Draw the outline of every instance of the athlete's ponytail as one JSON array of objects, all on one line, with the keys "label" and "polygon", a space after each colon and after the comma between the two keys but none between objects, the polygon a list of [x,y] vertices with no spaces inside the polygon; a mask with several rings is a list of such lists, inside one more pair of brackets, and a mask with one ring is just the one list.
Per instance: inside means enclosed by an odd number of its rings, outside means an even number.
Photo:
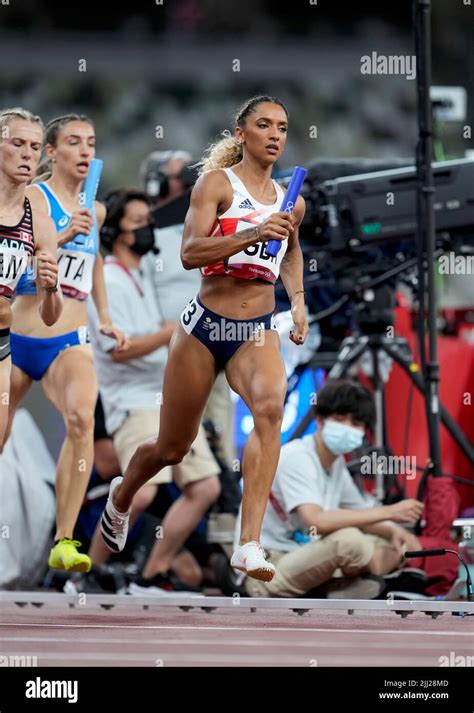
[{"label": "athlete's ponytail", "polygon": [[236,137],[231,135],[229,129],[222,132],[223,137],[209,146],[206,150],[204,155],[200,162],[196,164],[199,175],[212,169],[231,167],[236,164],[242,159],[243,153],[242,145],[238,141]]},{"label": "athlete's ponytail", "polygon": [[[224,130],[222,138],[212,144],[207,148],[203,157],[196,165],[199,175],[209,170],[219,168],[228,168],[240,162],[243,156],[243,148],[236,136],[231,134],[230,130]],[[234,119],[235,127],[243,128],[246,120],[249,115],[256,111],[259,104],[266,102],[277,104],[283,108],[288,118],[288,111],[283,103],[277,98],[265,95],[250,98],[237,112]]]},{"label": "athlete's ponytail", "polygon": [[[93,122],[86,115],[80,114],[72,113],[57,117],[48,122],[46,126],[45,139],[45,145],[51,145],[56,148],[59,134],[63,127],[72,121],[88,122],[93,128]],[[48,158],[44,158],[40,163],[37,169],[35,178],[32,183],[38,183],[46,181],[51,177],[53,170],[53,164],[52,160]]]},{"label": "athlete's ponytail", "polygon": [[52,163],[51,159],[45,158],[39,163],[34,179],[32,180],[32,184],[42,183],[52,177]]}]

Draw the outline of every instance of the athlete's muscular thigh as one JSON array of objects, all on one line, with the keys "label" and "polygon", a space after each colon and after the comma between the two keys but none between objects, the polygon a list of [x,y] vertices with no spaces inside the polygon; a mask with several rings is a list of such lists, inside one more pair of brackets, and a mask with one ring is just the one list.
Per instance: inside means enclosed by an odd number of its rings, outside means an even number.
[{"label": "athlete's muscular thigh", "polygon": [[164,378],[163,397],[160,415],[160,429],[158,441],[158,446],[168,447],[176,443],[184,443],[190,446],[196,436],[205,406],[216,377],[216,369],[214,357],[208,349],[195,337],[187,334],[179,323],[175,331],[169,347],[169,353]]},{"label": "athlete's muscular thigh", "polygon": [[287,381],[284,364],[280,352],[279,336],[275,330],[265,330],[263,341],[249,341],[240,347],[227,364],[225,371],[229,385],[240,395],[248,407],[253,413],[258,404],[270,401],[280,403],[282,409],[287,388]]},{"label": "athlete's muscular thigh", "polygon": [[57,356],[48,369],[42,380],[42,385],[45,395],[62,414],[75,402],[94,404],[97,398],[97,379],[94,366],[92,349],[90,345],[77,345],[66,349]]}]

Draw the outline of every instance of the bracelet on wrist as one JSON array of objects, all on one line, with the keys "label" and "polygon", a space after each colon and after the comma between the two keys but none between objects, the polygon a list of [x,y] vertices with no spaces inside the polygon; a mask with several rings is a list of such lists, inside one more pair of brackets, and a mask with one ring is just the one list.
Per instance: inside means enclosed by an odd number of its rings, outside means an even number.
[{"label": "bracelet on wrist", "polygon": [[49,288],[45,288],[45,291],[48,293],[54,293],[58,292],[59,287],[58,280],[58,276],[57,278],[54,287]]}]

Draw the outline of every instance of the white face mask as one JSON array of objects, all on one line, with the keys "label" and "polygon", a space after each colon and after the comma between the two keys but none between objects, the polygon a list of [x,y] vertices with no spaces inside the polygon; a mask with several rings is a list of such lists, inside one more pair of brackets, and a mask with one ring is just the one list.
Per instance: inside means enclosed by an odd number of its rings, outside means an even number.
[{"label": "white face mask", "polygon": [[327,419],[324,424],[321,433],[322,440],[329,450],[335,455],[340,455],[349,453],[363,444],[364,432],[358,428],[333,420]]}]

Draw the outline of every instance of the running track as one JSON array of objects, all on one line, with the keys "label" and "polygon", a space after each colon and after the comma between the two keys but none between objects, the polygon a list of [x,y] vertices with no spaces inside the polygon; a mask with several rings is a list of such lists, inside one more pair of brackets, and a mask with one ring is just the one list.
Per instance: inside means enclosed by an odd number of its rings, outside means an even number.
[{"label": "running track", "polygon": [[47,595],[42,595],[44,606],[15,605],[13,592],[0,599],[0,639],[2,656],[36,656],[38,666],[296,666],[369,666],[438,667],[440,656],[458,655],[474,656],[474,618],[453,616],[449,611],[434,619],[423,612],[412,612],[404,619],[392,611],[364,610],[354,612],[314,609],[301,616],[289,609],[245,611],[236,607],[206,611],[199,609],[185,611],[173,606],[153,606],[146,610],[128,598],[122,606],[107,610],[88,604],[72,608],[64,594],[64,605],[48,606]]}]

